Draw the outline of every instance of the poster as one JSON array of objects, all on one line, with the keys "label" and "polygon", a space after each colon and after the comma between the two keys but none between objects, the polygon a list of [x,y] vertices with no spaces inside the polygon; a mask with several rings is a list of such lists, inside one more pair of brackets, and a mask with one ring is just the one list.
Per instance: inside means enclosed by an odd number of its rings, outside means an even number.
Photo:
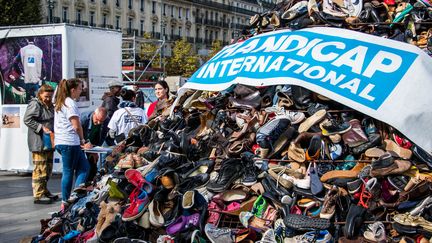
[{"label": "poster", "polygon": [[7,107],[3,106],[2,109],[2,114],[1,112],[2,119],[1,128],[20,128],[20,107]]},{"label": "poster", "polygon": [[81,80],[83,85],[81,94],[80,95],[78,102],[79,107],[85,107],[89,106],[90,100],[90,96],[89,75],[89,71],[88,62],[86,61],[76,61],[75,60],[74,65],[75,78],[77,78]]},{"label": "poster", "polygon": [[55,87],[62,77],[62,48],[61,35],[48,35],[46,36],[37,36],[13,37],[0,40],[0,61],[1,81],[0,88],[2,95],[2,104],[27,104],[30,99],[36,96],[37,91],[42,84],[48,84]]}]

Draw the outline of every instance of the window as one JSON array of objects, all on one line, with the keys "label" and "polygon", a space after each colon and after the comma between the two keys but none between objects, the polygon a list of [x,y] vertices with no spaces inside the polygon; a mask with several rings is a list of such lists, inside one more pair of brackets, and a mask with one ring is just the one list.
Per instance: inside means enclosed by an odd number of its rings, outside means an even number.
[{"label": "window", "polygon": [[77,10],[76,15],[76,20],[77,24],[80,24],[81,22],[81,10]]},{"label": "window", "polygon": [[163,4],[163,14],[165,17],[166,13],[166,4]]},{"label": "window", "polygon": [[140,10],[141,12],[144,11],[144,4],[145,6],[144,0],[141,0],[140,3]]},{"label": "window", "polygon": [[182,17],[182,9],[180,6],[178,9],[178,18],[181,19]]},{"label": "window", "polygon": [[174,6],[171,6],[171,17],[174,17]]},{"label": "window", "polygon": [[218,17],[219,19],[218,13],[215,13],[215,20],[218,21],[219,20]]},{"label": "window", "polygon": [[134,1],[130,0],[128,2],[128,8],[131,9],[132,9],[133,2]]},{"label": "window", "polygon": [[197,28],[196,31],[196,37],[199,38],[200,38],[200,28]]},{"label": "window", "polygon": [[182,27],[179,27],[178,34],[181,38],[182,36]]},{"label": "window", "polygon": [[174,26],[171,26],[171,36],[174,36],[174,32],[175,28]]},{"label": "window", "polygon": [[210,42],[213,38],[213,31],[210,31],[210,37],[209,35]]},{"label": "window", "polygon": [[120,0],[116,0],[116,6],[119,7],[120,7]]},{"label": "window", "polygon": [[225,30],[223,33],[223,41],[225,42],[227,38],[227,33]]},{"label": "window", "polygon": [[142,36],[144,33],[144,20],[140,20],[140,35]]},{"label": "window", "polygon": [[212,12],[210,12],[210,19],[213,20],[214,20],[214,13]]},{"label": "window", "polygon": [[186,20],[190,19],[189,18],[189,9],[186,9]]},{"label": "window", "polygon": [[132,31],[133,25],[133,19],[132,18],[128,18],[128,28],[131,32]]},{"label": "window", "polygon": [[152,1],[152,12],[154,15],[156,8],[156,2],[154,1]]},{"label": "window", "polygon": [[152,33],[155,33],[155,27],[156,26],[152,25]]},{"label": "window", "polygon": [[240,24],[240,17],[237,17],[237,23]]},{"label": "window", "polygon": [[205,39],[208,39],[208,30],[205,30]]},{"label": "window", "polygon": [[116,29],[120,29],[120,16],[116,16]]},{"label": "window", "polygon": [[95,14],[95,12],[94,11],[90,11],[90,21],[89,21],[91,26],[94,26]]},{"label": "window", "polygon": [[63,22],[66,22],[68,19],[68,8],[67,7],[63,7],[63,16],[62,14],[63,18]]},{"label": "window", "polygon": [[219,32],[217,31],[215,31],[215,39],[218,39],[219,35]]},{"label": "window", "polygon": [[165,38],[166,36],[166,27],[163,27],[162,29],[162,33]]},{"label": "window", "polygon": [[103,23],[102,21],[103,27],[106,27],[107,23],[107,15],[105,14],[103,14]]},{"label": "window", "polygon": [[105,4],[108,2],[106,0],[102,0],[102,3]]}]

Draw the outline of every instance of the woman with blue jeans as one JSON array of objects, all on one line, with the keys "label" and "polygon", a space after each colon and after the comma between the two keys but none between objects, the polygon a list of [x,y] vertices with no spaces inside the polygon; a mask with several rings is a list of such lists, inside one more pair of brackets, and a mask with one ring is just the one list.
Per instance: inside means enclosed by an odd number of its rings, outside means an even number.
[{"label": "woman with blue jeans", "polygon": [[63,172],[61,184],[62,192],[62,210],[64,209],[71,194],[74,173],[76,176],[75,183],[75,187],[78,187],[81,183],[85,183],[90,169],[90,165],[83,152],[80,145],[84,145],[83,132],[80,122],[80,113],[77,104],[74,100],[78,99],[82,91],[82,82],[78,79],[69,79],[60,81],[57,92],[55,104],[54,130],[55,134],[55,145],[56,151],[60,153],[62,157],[63,167]]}]

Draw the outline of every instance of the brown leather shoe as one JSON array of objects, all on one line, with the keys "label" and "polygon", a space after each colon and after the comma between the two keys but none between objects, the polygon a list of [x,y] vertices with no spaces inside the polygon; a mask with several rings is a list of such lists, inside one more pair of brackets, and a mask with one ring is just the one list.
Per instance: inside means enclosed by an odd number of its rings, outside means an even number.
[{"label": "brown leather shoe", "polygon": [[387,167],[381,168],[372,168],[370,174],[373,177],[381,177],[389,175],[400,174],[410,169],[411,165],[411,162],[406,160],[395,160],[393,164]]},{"label": "brown leather shoe", "polygon": [[322,175],[323,176],[319,179],[323,182],[335,178],[356,178],[361,170],[366,166],[369,164],[365,163],[362,163],[358,162],[351,170],[344,171],[336,170],[330,171]]},{"label": "brown leather shoe", "polygon": [[396,153],[400,158],[406,159],[410,159],[412,155],[412,151],[411,150],[400,147],[397,143],[391,140],[386,139],[384,142],[385,148],[387,151]]}]

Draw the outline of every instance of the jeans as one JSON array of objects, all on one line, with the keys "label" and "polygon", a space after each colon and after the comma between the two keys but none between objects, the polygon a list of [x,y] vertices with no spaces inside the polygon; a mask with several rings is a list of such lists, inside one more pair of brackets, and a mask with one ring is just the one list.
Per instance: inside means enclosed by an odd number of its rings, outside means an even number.
[{"label": "jeans", "polygon": [[69,198],[71,194],[74,173],[76,178],[75,183],[75,187],[77,187],[81,184],[86,182],[87,177],[89,173],[90,167],[89,163],[84,153],[79,145],[74,146],[68,145],[56,145],[55,147],[57,151],[61,154],[63,165],[63,171],[61,184],[62,192],[62,201],[66,202]]}]

